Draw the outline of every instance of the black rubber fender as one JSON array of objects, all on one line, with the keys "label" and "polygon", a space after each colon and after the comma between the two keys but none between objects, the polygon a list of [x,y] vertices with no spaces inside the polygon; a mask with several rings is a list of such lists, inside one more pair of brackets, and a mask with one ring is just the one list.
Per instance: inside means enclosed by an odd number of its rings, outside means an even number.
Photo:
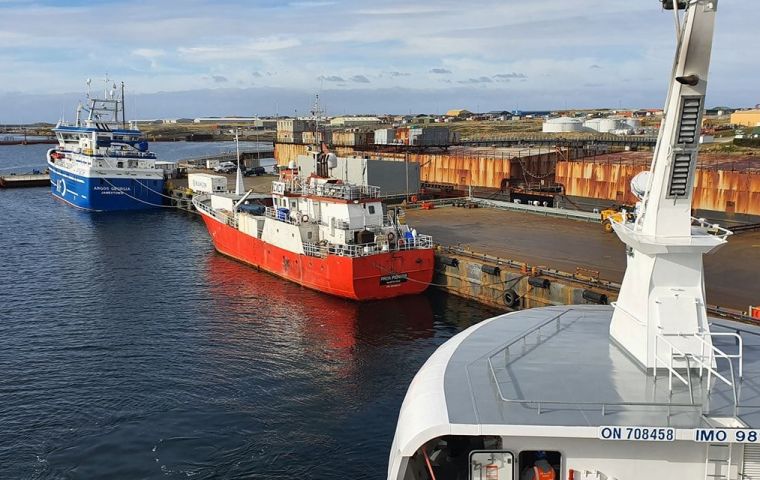
[{"label": "black rubber fender", "polygon": [[516,291],[512,289],[509,289],[504,292],[504,301],[507,306],[511,308],[518,306],[520,302],[520,298]]}]

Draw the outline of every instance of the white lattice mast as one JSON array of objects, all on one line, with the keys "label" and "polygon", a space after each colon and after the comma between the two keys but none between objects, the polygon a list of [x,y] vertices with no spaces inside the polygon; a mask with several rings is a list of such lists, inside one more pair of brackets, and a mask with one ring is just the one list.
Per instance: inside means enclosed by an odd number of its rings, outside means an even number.
[{"label": "white lattice mast", "polygon": [[[610,327],[611,336],[646,368],[655,368],[655,348],[659,336],[680,333],[683,337],[669,337],[684,354],[700,356],[709,341],[705,300],[702,256],[725,243],[725,238],[708,234],[705,228],[693,228],[691,214],[695,172],[717,4],[717,0],[662,0],[666,9],[674,8],[678,43],[663,120],[648,179],[635,223],[613,224],[615,231],[628,248],[627,268]],[[678,9],[686,9],[681,19]]]}]

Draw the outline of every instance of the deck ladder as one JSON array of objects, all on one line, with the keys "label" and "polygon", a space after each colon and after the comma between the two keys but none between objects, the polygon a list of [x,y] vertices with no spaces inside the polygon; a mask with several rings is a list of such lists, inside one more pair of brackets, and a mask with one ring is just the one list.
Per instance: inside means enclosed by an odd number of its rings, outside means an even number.
[{"label": "deck ladder", "polygon": [[707,447],[705,467],[705,480],[732,480],[731,476],[732,444],[708,444]]}]

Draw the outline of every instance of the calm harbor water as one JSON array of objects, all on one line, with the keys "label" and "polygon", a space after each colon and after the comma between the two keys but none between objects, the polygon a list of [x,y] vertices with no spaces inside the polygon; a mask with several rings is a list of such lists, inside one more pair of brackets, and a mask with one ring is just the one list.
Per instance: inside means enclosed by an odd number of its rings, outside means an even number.
[{"label": "calm harbor water", "polygon": [[[127,214],[94,214],[79,211],[55,201],[47,189],[0,190],[2,213],[0,287],[0,478],[274,478],[384,478],[396,417],[409,381],[430,353],[454,333],[494,313],[476,305],[437,292],[380,303],[355,304],[313,292],[252,269],[215,254],[202,223],[194,215],[166,210]],[[47,145],[0,148],[0,172],[43,167]],[[153,144],[164,160],[205,153],[226,144]]]}]

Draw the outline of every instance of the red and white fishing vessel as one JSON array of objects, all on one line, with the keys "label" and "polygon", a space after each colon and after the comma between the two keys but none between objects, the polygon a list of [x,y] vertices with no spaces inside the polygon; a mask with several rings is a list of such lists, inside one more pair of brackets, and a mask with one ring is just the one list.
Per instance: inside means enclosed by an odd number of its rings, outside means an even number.
[{"label": "red and white fishing vessel", "polygon": [[337,157],[323,148],[321,152],[311,152],[316,158],[317,172],[307,177],[302,177],[294,166],[283,171],[272,186],[272,206],[258,205],[249,192],[245,195],[220,194],[196,195],[192,201],[201,214],[217,251],[223,254],[309,288],[334,295],[361,301],[422,293],[431,282],[434,268],[433,238],[418,233],[405,224],[403,216],[395,207],[384,213],[378,187],[354,185],[329,177],[328,170],[336,165]]}]

